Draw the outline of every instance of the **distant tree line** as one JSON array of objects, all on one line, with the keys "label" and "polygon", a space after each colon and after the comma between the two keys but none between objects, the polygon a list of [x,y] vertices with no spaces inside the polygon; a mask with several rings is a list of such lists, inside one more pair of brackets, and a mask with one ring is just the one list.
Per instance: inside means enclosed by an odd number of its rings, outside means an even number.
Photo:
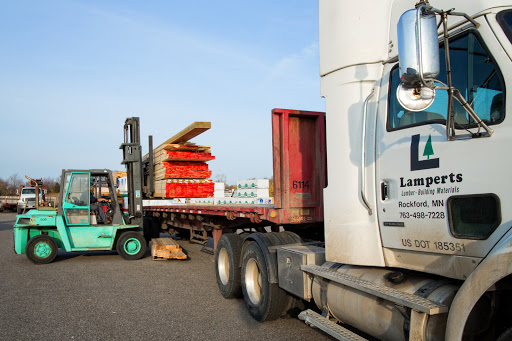
[{"label": "distant tree line", "polygon": [[[17,195],[17,191],[20,185],[30,185],[30,181],[25,178],[21,177],[16,173],[5,179],[0,178],[0,196],[13,196]],[[42,179],[44,187],[46,188],[49,193],[59,193],[60,189],[60,176],[56,178],[48,177]]]}]

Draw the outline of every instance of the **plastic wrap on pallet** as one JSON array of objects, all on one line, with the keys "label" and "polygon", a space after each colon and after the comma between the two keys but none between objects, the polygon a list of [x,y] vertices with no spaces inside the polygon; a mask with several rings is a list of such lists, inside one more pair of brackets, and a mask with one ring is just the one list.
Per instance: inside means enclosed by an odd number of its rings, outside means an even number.
[{"label": "plastic wrap on pallet", "polygon": [[257,204],[263,204],[265,205],[274,204],[274,198],[272,197],[256,197],[258,198],[254,198],[254,203]]},{"label": "plastic wrap on pallet", "polygon": [[226,197],[222,198],[214,198],[216,199],[215,202],[216,204],[223,205],[235,204],[237,203],[237,199],[236,198]]},{"label": "plastic wrap on pallet", "polygon": [[126,193],[128,192],[127,181],[127,177],[125,176],[123,177],[118,177],[116,180],[116,182],[117,190],[122,193]]},{"label": "plastic wrap on pallet", "polygon": [[255,198],[237,198],[237,204],[254,204]]},{"label": "plastic wrap on pallet", "polygon": [[143,200],[143,206],[160,206],[175,205],[186,204],[187,203],[185,198],[174,198],[172,199],[159,199]]},{"label": "plastic wrap on pallet", "polygon": [[215,199],[217,198],[210,197],[207,197],[203,198],[190,198],[190,203],[199,204],[215,204]]},{"label": "plastic wrap on pallet", "polygon": [[269,189],[267,188],[265,189],[237,189],[236,197],[239,198],[246,198],[265,197],[269,197]]},{"label": "plastic wrap on pallet", "polygon": [[224,190],[214,190],[214,195],[212,195],[216,198],[223,198],[225,197],[225,193]]},{"label": "plastic wrap on pallet", "polygon": [[269,179],[253,179],[251,180],[242,180],[237,182],[237,189],[268,189],[269,187]]}]

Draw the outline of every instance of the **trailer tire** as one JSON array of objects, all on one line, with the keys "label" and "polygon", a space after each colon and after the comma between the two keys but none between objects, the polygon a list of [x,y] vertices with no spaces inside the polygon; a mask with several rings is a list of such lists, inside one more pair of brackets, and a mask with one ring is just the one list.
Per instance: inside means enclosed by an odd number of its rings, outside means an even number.
[{"label": "trailer tire", "polygon": [[162,222],[161,218],[155,217],[151,218],[150,219],[150,228],[151,238],[159,238],[160,236]]},{"label": "trailer tire", "polygon": [[268,269],[263,252],[260,247],[256,242],[250,242],[246,247],[244,251],[241,270],[242,290],[245,302],[251,316],[256,320],[260,322],[274,320],[282,316],[285,311],[291,304],[292,297],[279,287],[277,283],[270,283],[269,278]]},{"label": "trailer tire", "polygon": [[152,235],[152,220],[148,217],[143,217],[143,234],[146,241],[146,244],[149,244],[153,236]]},{"label": "trailer tire", "polygon": [[38,235],[31,238],[28,242],[25,250],[27,258],[31,261],[36,264],[47,264],[51,262],[56,258],[58,250],[58,246],[55,240],[47,235]]},{"label": "trailer tire", "polygon": [[215,253],[215,260],[216,280],[221,293],[226,299],[243,297],[242,296],[240,263],[242,244],[242,239],[238,234],[232,233],[222,234],[219,240]]},{"label": "trailer tire", "polygon": [[138,232],[133,231],[129,231],[121,234],[117,242],[116,246],[116,250],[120,256],[127,260],[137,260],[141,258],[145,255],[147,247],[147,243],[142,234]]}]

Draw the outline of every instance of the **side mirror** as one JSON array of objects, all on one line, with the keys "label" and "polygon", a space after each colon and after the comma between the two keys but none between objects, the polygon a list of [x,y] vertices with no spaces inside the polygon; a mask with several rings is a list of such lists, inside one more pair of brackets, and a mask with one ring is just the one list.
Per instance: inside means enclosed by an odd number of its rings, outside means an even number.
[{"label": "side mirror", "polygon": [[400,68],[400,77],[404,87],[417,88],[424,86],[429,81],[433,81],[438,75],[440,71],[439,53],[439,49],[436,18],[434,14],[426,13],[426,5],[422,5],[415,9],[406,11],[400,18],[397,27],[397,38]]}]

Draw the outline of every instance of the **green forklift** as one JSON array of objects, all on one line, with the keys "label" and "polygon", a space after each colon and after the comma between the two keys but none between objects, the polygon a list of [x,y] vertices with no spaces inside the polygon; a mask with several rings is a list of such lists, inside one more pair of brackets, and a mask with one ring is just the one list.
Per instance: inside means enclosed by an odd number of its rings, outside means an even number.
[{"label": "green forklift", "polygon": [[147,245],[142,222],[142,162],[139,131],[139,117],[127,118],[124,127],[124,142],[119,149],[123,149],[123,164],[126,164],[128,187],[128,215],[124,214],[119,205],[117,193],[111,170],[62,170],[59,199],[57,207],[43,206],[37,198],[41,183],[36,182],[36,207],[24,214],[18,215],[14,227],[14,249],[17,254],[26,254],[27,258],[36,264],[44,264],[52,262],[56,258],[59,247],[67,252],[100,251],[116,250],[125,260],[138,260],[146,254]]}]

